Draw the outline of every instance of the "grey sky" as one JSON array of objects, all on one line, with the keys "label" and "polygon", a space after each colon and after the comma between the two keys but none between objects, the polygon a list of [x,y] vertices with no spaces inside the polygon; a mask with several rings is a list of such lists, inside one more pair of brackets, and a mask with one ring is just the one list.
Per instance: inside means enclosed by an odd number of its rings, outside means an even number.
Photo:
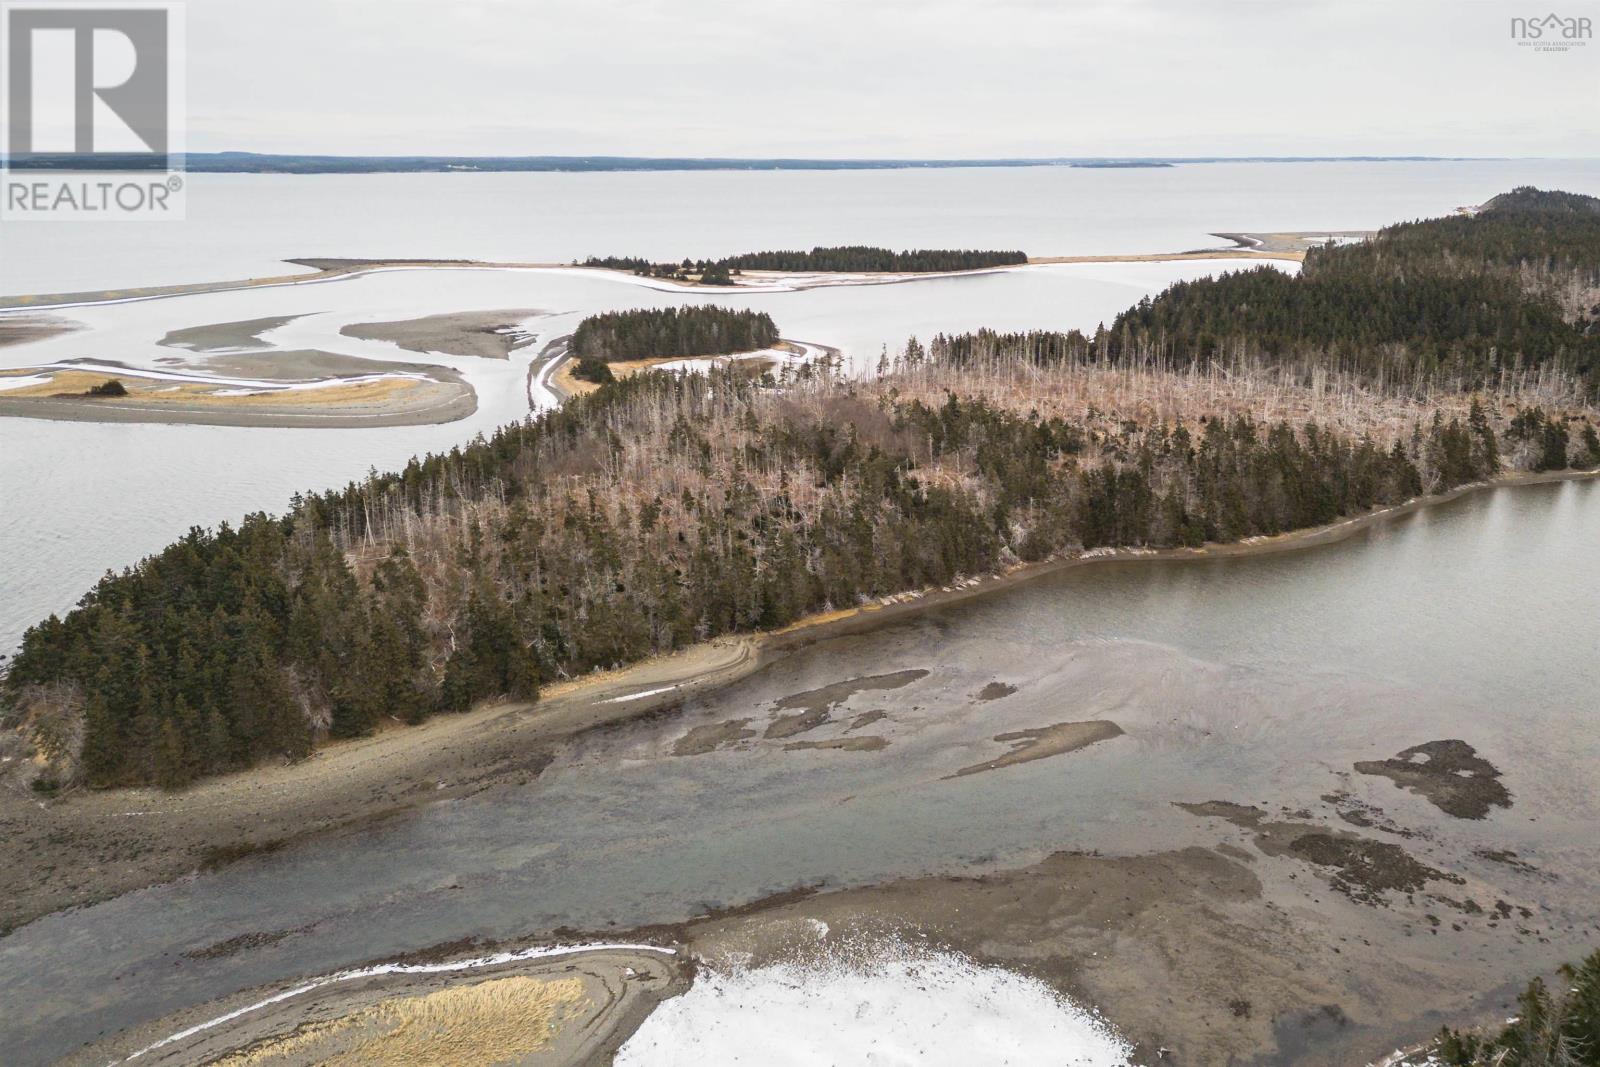
[{"label": "grey sky", "polygon": [[1512,15],[1587,15],[1600,27],[1600,3],[1557,0],[1553,9],[1491,0],[990,0],[188,0],[189,148],[293,152],[691,155],[944,156],[1181,154],[1348,154],[1597,155],[1600,147],[1600,40],[1564,54],[1536,53],[1511,42]]}]

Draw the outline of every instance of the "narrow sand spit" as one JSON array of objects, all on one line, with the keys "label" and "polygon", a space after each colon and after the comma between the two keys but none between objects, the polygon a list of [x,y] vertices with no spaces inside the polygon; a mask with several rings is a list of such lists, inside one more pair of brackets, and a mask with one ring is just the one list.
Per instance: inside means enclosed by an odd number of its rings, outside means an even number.
[{"label": "narrow sand spit", "polygon": [[[448,367],[381,361],[315,350],[245,352],[261,334],[289,320],[263,319],[192,328],[167,334],[162,343],[208,355],[194,367],[139,368],[114,361],[71,360],[51,365],[0,370],[0,414],[53,420],[250,426],[359,427],[444,423],[466,417],[476,411],[477,394],[460,373]],[[88,390],[114,379],[123,385],[125,396],[92,396]]]},{"label": "narrow sand spit", "polygon": [[992,760],[962,768],[949,777],[960,777],[1069,753],[1121,735],[1125,732],[1116,723],[1105,720],[1060,723],[1044,727],[998,734],[993,741],[1012,745],[1012,750]]},{"label": "narrow sand spit", "polygon": [[416,1067],[445,1063],[514,1063],[534,1067],[604,1062],[659,1003],[688,989],[692,967],[672,949],[640,944],[596,945],[528,949],[472,959],[381,964],[282,987],[252,990],[148,1024],[91,1047],[64,1061],[69,1064],[220,1065],[235,1067],[381,1064]]},{"label": "narrow sand spit", "polygon": [[0,347],[41,340],[81,328],[78,324],[55,316],[43,315],[11,315],[0,317]]},{"label": "narrow sand spit", "polygon": [[212,353],[267,345],[261,335],[297,320],[298,314],[220,323],[203,324],[171,330],[158,343],[164,347],[186,349],[199,353]]}]

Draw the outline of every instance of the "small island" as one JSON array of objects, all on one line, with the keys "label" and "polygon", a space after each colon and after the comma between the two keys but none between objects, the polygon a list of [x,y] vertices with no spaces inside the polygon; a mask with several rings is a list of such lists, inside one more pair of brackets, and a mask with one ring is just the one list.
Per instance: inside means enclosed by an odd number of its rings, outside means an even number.
[{"label": "small island", "polygon": [[745,353],[773,347],[779,340],[777,327],[768,314],[707,305],[662,309],[641,309],[592,315],[580,322],[569,343],[568,354],[574,361],[573,377],[600,385],[616,380],[610,364],[617,363],[666,360]]},{"label": "small island", "polygon": [[939,273],[978,270],[1026,264],[1029,258],[1025,252],[1014,250],[919,249],[897,251],[883,247],[858,245],[850,246],[814,247],[809,251],[785,250],[744,253],[717,260],[684,258],[680,263],[657,263],[641,257],[590,257],[578,266],[628,271],[637,275],[723,286],[738,284],[732,279],[748,271],[797,273]]}]

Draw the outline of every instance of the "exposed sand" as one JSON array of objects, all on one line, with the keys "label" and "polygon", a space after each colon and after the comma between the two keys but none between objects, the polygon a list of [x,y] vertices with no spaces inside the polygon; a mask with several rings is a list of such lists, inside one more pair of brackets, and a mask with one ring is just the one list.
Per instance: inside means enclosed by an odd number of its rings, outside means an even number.
[{"label": "exposed sand", "polygon": [[0,347],[31,342],[69,332],[81,328],[79,324],[55,316],[43,315],[0,315]]},{"label": "exposed sand", "polygon": [[[0,777],[0,839],[7,841],[7,863],[0,865],[0,933],[45,913],[103,899],[272,848],[293,839],[369,820],[426,802],[469,795],[499,783],[527,782],[539,775],[561,741],[583,731],[653,713],[685,697],[750,674],[764,662],[760,642],[749,638],[698,645],[680,654],[548,688],[538,704],[491,704],[460,715],[443,715],[411,728],[398,723],[372,737],[328,744],[300,763],[273,765],[207,780],[176,794],[149,788],[78,792],[44,803],[16,775]],[[641,700],[607,703],[607,699],[667,686],[673,690]]]},{"label": "exposed sand", "polygon": [[889,742],[887,738],[877,735],[864,735],[855,737],[839,738],[826,740],[790,742],[783,747],[788,751],[815,750],[834,750],[858,752],[879,751],[888,746]]},{"label": "exposed sand", "polygon": [[[492,1063],[544,1067],[608,1062],[612,1053],[662,1000],[687,990],[693,967],[679,955],[618,946],[592,949],[478,967],[439,970],[461,961],[411,963],[408,971],[365,975],[310,988],[314,983],[255,989],[147,1024],[85,1049],[63,1062],[90,1065],[131,1061],[143,1065],[217,1065],[221,1067],[301,1067],[307,1065],[426,1067],[447,1063]],[[149,1047],[189,1030],[198,1031],[154,1048]],[[204,1025],[243,1009],[243,1014],[211,1026]]]},{"label": "exposed sand", "polygon": [[740,718],[716,723],[704,724],[691,729],[675,743],[671,753],[676,756],[688,756],[704,754],[756,736],[756,731],[748,728],[749,718]]},{"label": "exposed sand", "polygon": [[538,312],[530,309],[443,313],[409,320],[349,324],[340,329],[342,334],[353,338],[391,342],[408,351],[507,360],[511,351],[528,343],[529,338],[515,333],[517,325]]},{"label": "exposed sand", "polygon": [[199,325],[169,331],[158,344],[166,347],[181,348],[206,353],[264,344],[261,335],[290,323],[301,316],[289,315],[231,322]]},{"label": "exposed sand", "polygon": [[1266,255],[1298,254],[1294,257],[1302,260],[1307,249],[1329,242],[1344,243],[1369,239],[1377,232],[1372,230],[1312,230],[1306,231],[1254,232],[1215,232],[1211,235],[1235,242],[1240,250]]},{"label": "exposed sand", "polygon": [[1304,261],[1304,250],[1259,250],[1242,248],[1200,250],[1172,253],[1162,253],[1041,257],[1030,257],[1029,264],[1079,264],[1145,262],[1166,262],[1217,259]]},{"label": "exposed sand", "polygon": [[[829,943],[901,939],[950,947],[982,961],[1038,977],[1082,1003],[1117,1006],[1113,1021],[1140,1044],[1141,1062],[1160,1062],[1156,1050],[1181,1036],[1203,1035],[1204,1046],[1182,1042],[1183,1064],[1237,1064],[1269,1041],[1273,1011],[1331,1000],[1333,984],[1319,975],[1315,959],[1304,970],[1263,949],[1265,943],[1289,938],[1289,922],[1260,907],[1262,884],[1248,866],[1203,847],[1129,858],[1058,854],[1027,868],[983,877],[911,879],[865,889],[815,895],[743,915],[691,924],[683,933],[693,952],[714,965],[733,960],[757,967],[814,952],[819,922]],[[1228,1002],[1241,999],[1251,1003],[1253,1017],[1238,1021],[1229,1013]]]},{"label": "exposed sand", "polygon": [[[466,417],[476,410],[477,394],[459,373],[444,367],[391,363],[311,350],[215,355],[187,379],[148,376],[149,372],[108,361],[91,369],[67,365],[0,370],[0,379],[21,377],[42,379],[24,386],[0,390],[0,414],[66,421],[131,422],[246,426],[359,427],[444,423]],[[277,319],[183,330],[185,344],[223,349]],[[87,396],[87,389],[116,378],[129,394],[121,397]],[[237,376],[260,385],[241,385],[236,381],[207,381],[212,376]]]},{"label": "exposed sand", "polygon": [[[733,361],[757,376],[775,365],[770,358],[748,353],[695,357],[668,356],[616,362],[608,364],[614,377],[623,378],[662,366],[688,364],[692,366],[709,368],[720,363]],[[549,381],[550,386],[562,397],[591,393],[600,387],[597,383],[577,378],[574,373],[576,362],[567,357],[564,348],[558,357],[560,361]],[[794,342],[781,340],[774,346],[797,352],[802,351]],[[836,353],[834,349],[824,349],[825,352]]]},{"label": "exposed sand", "polygon": [[994,736],[993,741],[1013,746],[1010,751],[992,760],[958,769],[952,777],[958,777],[997,769],[1077,751],[1099,742],[1123,735],[1124,731],[1116,723],[1104,720],[1067,722],[1040,728],[1005,733]]}]

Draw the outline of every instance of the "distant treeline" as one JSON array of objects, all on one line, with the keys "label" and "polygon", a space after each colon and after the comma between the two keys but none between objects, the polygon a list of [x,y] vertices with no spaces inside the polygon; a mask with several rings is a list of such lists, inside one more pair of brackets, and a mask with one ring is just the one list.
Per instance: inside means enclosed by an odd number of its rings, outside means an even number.
[{"label": "distant treeline", "polygon": [[968,270],[1027,263],[1028,255],[1020,251],[927,249],[900,251],[868,246],[815,247],[808,252],[794,251],[772,251],[742,254],[720,261],[731,269],[802,272],[811,271],[846,272],[935,272]]},{"label": "distant treeline", "polygon": [[1388,227],[1368,242],[1312,248],[1298,277],[1266,266],[1178,284],[1125,312],[1092,342],[1096,355],[1107,360],[1175,363],[1243,355],[1300,367],[1308,377],[1320,370],[1352,371],[1385,388],[1416,388],[1430,382],[1470,388],[1506,375],[1541,369],[1557,370],[1580,379],[1593,394],[1600,383],[1600,199],[1524,188],[1494,199],[1476,216],[1457,216]]},{"label": "distant treeline", "polygon": [[649,358],[702,356],[746,352],[770,347],[779,340],[777,327],[767,313],[705,305],[690,305],[674,308],[629,310],[597,314],[583,319],[574,331],[568,348],[573,358],[606,363]]},{"label": "distant treeline", "polygon": [[[1404,156],[1306,157],[1170,157],[1133,160],[1106,160],[1094,157],[967,159],[838,159],[598,156],[434,156],[428,155],[354,156],[273,154],[232,151],[186,154],[183,169],[194,172],[257,173],[534,172],[681,171],[808,171],[1118,165],[1166,165],[1221,162],[1305,162],[1436,161],[1446,157]],[[90,157],[56,153],[20,153],[10,156],[9,166],[14,169],[86,170],[128,170],[167,169],[168,160],[145,153],[98,153]]]},{"label": "distant treeline", "polygon": [[873,246],[816,247],[809,251],[770,251],[741,254],[717,260],[685,260],[680,263],[656,263],[639,257],[590,257],[583,266],[627,270],[639,275],[699,280],[701,284],[729,285],[732,277],[746,270],[794,272],[940,272],[970,270],[1027,263],[1027,253],[1016,251],[929,249],[899,251]]},{"label": "distant treeline", "polygon": [[715,261],[685,259],[680,263],[656,263],[640,257],[590,257],[580,265],[587,267],[628,271],[640,276],[665,278],[683,281],[696,281],[705,285],[733,285],[729,268]]},{"label": "distant treeline", "polygon": [[1600,199],[1524,188],[1495,198],[1478,214],[1403,224],[1385,229],[1369,242],[1312,248],[1298,276],[1265,266],[1176,283],[1154,298],[1146,298],[1092,334],[1046,331],[1001,337],[988,333],[937,339],[943,358],[959,361],[996,346],[1025,349],[1036,363],[1104,363],[1174,368],[1197,364],[1249,362],[1295,370],[1306,380],[1328,373],[1352,374],[1383,390],[1424,393],[1433,388],[1471,390],[1509,377],[1556,373],[1574,378],[1593,396],[1600,392]]}]

